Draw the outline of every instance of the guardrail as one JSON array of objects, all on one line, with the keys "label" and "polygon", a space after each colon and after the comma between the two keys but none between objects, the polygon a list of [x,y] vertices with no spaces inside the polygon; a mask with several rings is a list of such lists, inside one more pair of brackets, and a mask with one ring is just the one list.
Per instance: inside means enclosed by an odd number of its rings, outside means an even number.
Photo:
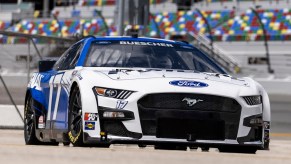
[{"label": "guardrail", "polygon": [[240,67],[239,65],[232,56],[228,54],[222,49],[217,45],[214,43],[213,42],[213,47],[210,46],[211,41],[208,38],[201,34],[196,34],[192,32],[190,32],[187,34],[194,38],[192,43],[202,50],[205,51],[213,58],[219,63],[227,70],[233,73],[239,73],[240,71]]}]

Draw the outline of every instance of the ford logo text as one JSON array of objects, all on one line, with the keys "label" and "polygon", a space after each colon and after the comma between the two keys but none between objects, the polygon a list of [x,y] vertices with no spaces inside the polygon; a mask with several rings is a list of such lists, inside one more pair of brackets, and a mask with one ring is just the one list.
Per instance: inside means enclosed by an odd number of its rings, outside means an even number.
[{"label": "ford logo text", "polygon": [[203,87],[208,87],[208,84],[202,82],[196,81],[180,80],[174,80],[176,81],[171,81],[168,83],[175,86],[186,87],[192,87],[196,88]]}]

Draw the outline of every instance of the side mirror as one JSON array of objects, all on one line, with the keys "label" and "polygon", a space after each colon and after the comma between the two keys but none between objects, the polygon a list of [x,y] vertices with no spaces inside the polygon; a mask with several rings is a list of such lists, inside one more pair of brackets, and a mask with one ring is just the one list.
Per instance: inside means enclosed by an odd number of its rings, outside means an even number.
[{"label": "side mirror", "polygon": [[56,60],[41,60],[43,61],[39,61],[39,72],[45,72],[51,70],[52,70],[53,67],[56,62]]}]

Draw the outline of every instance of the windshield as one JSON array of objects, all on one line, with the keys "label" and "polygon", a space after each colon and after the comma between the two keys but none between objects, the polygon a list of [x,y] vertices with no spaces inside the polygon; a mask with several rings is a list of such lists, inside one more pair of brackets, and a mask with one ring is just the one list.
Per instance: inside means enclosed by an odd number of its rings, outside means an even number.
[{"label": "windshield", "polygon": [[182,46],[178,44],[173,43],[173,44],[153,42],[122,41],[96,41],[92,43],[88,53],[85,65],[87,67],[114,67],[137,68],[149,68],[170,69],[193,70],[203,72],[224,73],[219,67],[203,54],[199,51],[190,46]]}]

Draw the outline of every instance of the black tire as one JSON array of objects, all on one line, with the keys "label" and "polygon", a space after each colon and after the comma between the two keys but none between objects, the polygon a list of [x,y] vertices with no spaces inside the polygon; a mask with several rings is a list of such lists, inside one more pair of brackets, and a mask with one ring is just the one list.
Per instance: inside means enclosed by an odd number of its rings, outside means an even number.
[{"label": "black tire", "polygon": [[35,115],[34,109],[32,108],[33,104],[33,100],[31,96],[32,95],[28,95],[28,96],[25,103],[24,114],[24,132],[25,144],[28,145],[38,145],[42,143],[37,139],[35,132],[35,128],[36,124]]},{"label": "black tire", "polygon": [[63,146],[70,146],[70,142],[63,142]]},{"label": "black tire", "polygon": [[144,144],[138,144],[138,147],[141,148],[146,148],[148,146]]},{"label": "black tire", "polygon": [[207,147],[201,147],[201,151],[204,152],[209,152],[209,149],[211,148]]},{"label": "black tire", "polygon": [[219,152],[224,153],[238,153],[251,154],[255,154],[257,150],[257,148],[253,147],[237,147],[225,146],[227,147],[222,147],[218,148],[219,150]]},{"label": "black tire", "polygon": [[84,146],[83,138],[83,134],[82,115],[82,108],[81,95],[78,86],[76,86],[72,91],[72,93],[69,101],[69,105],[68,124],[68,137],[73,146],[82,147]]},{"label": "black tire", "polygon": [[264,147],[263,150],[270,150],[269,145],[270,142],[268,141],[264,143]]}]

